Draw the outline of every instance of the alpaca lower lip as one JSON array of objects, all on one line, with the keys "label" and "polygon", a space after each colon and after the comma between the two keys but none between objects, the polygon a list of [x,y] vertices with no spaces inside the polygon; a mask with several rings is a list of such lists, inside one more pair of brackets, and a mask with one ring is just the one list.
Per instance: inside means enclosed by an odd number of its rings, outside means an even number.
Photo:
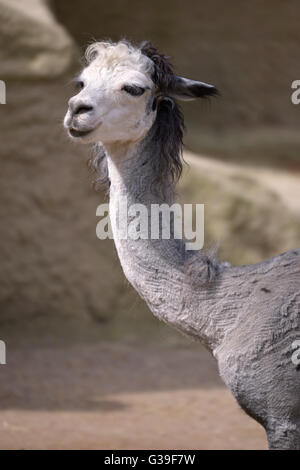
[{"label": "alpaca lower lip", "polygon": [[69,134],[73,137],[83,137],[91,133],[94,129],[92,129],[84,131],[80,131],[73,128],[70,128],[69,130]]}]

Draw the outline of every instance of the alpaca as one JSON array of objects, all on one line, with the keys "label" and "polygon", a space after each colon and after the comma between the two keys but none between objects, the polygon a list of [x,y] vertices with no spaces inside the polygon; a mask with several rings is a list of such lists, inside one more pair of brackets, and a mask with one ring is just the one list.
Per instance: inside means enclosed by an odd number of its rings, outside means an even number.
[{"label": "alpaca", "polygon": [[220,375],[244,411],[265,428],[270,449],[300,449],[300,370],[292,360],[294,340],[300,340],[300,250],[292,250],[261,263],[247,266],[232,267],[227,263],[219,263],[215,255],[198,251],[186,251],[183,239],[123,239],[118,232],[117,202],[126,197],[129,204],[140,203],[149,208],[152,204],[173,203],[174,189],[182,170],[181,150],[184,123],[176,99],[189,100],[217,95],[215,86],[177,76],[167,58],[146,41],[139,48],[125,41],[115,42],[97,42],[89,46],[86,52],[86,65],[77,81],[78,93],[70,99],[64,123],[70,137],[77,142],[96,144],[98,149],[94,162],[100,180],[107,180],[109,187],[109,208],[114,241],[125,276],[148,305],[155,316],[189,336],[202,342],[216,358]]}]

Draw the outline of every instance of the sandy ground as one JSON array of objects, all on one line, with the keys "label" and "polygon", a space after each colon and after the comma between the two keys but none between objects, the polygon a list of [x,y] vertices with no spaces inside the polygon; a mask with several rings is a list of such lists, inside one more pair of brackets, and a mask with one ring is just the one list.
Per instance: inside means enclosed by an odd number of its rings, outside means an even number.
[{"label": "sandy ground", "polygon": [[64,347],[21,347],[10,350],[6,366],[1,366],[0,419],[0,449],[263,449],[267,447],[263,429],[244,414],[218,376],[214,359],[199,345],[164,348],[150,345],[146,346],[114,343],[96,345],[80,344]]}]

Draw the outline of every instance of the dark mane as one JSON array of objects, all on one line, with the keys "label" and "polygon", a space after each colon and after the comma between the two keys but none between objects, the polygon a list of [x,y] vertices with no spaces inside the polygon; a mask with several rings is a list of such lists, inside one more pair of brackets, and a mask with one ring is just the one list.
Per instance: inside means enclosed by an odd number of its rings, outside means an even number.
[{"label": "dark mane", "polygon": [[153,157],[152,161],[155,177],[153,183],[153,188],[157,191],[163,192],[164,188],[175,185],[182,173],[182,152],[184,125],[184,120],[183,115],[178,105],[172,98],[168,97],[168,90],[172,89],[175,79],[175,75],[173,67],[166,56],[158,51],[150,42],[143,42],[141,46],[141,52],[151,59],[154,64],[154,70],[152,79],[157,88],[157,115],[151,133],[151,140],[158,146],[158,150]]},{"label": "dark mane", "polygon": [[151,59],[155,66],[154,71],[152,78],[153,81],[161,93],[166,93],[168,89],[172,88],[175,76],[173,66],[169,60],[169,57],[161,53],[148,41],[144,41],[140,47],[142,54],[146,55],[150,59]]},{"label": "dark mane", "polygon": [[154,176],[152,184],[152,192],[164,196],[171,190],[171,192],[181,175],[182,171],[182,147],[183,131],[184,127],[183,116],[177,104],[172,99],[163,99],[158,102],[157,116],[149,135],[151,139],[151,144],[154,146],[155,150],[151,156],[151,160]]}]

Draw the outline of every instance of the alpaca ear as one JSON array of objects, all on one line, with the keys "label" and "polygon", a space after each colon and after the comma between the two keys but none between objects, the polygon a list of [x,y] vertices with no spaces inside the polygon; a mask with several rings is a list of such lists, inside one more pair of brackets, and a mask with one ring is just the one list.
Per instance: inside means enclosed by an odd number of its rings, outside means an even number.
[{"label": "alpaca ear", "polygon": [[191,80],[183,77],[177,76],[176,77],[171,90],[168,90],[168,95],[177,99],[188,101],[198,98],[205,98],[210,96],[214,96],[219,94],[217,88],[214,86],[203,82]]}]

